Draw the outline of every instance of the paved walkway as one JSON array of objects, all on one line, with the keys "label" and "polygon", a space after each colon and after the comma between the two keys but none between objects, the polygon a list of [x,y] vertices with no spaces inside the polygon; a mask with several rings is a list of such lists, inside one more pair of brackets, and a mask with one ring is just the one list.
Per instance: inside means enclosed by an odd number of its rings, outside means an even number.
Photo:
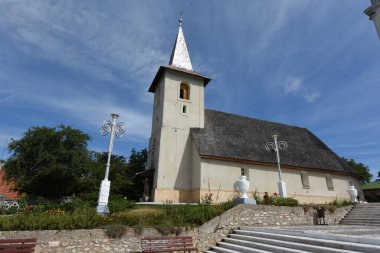
[{"label": "paved walkway", "polygon": [[376,226],[342,225],[315,225],[313,226],[292,226],[272,227],[269,228],[273,229],[295,231],[313,235],[331,235],[331,237],[343,237],[348,239],[351,238],[354,240],[360,240],[364,241],[369,240],[375,240],[379,242],[375,244],[380,244],[380,226]]}]

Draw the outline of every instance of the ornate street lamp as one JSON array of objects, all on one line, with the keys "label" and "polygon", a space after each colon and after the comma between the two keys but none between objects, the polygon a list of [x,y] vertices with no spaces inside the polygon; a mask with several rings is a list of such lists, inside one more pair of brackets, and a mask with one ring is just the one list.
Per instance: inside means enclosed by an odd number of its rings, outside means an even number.
[{"label": "ornate street lamp", "polygon": [[106,167],[105,178],[101,181],[99,196],[97,209],[96,209],[98,213],[105,214],[109,213],[108,205],[108,201],[110,189],[110,181],[108,180],[110,165],[111,156],[113,148],[114,138],[115,135],[120,138],[126,130],[126,124],[122,122],[116,123],[116,119],[120,116],[117,114],[111,114],[112,118],[112,122],[109,120],[105,120],[102,125],[101,134],[104,136],[110,133],[110,138],[109,142],[108,155]]},{"label": "ornate street lamp", "polygon": [[281,198],[286,198],[287,196],[286,190],[286,186],[284,181],[282,181],[282,177],[280,163],[280,158],[279,151],[280,149],[283,150],[287,149],[288,145],[285,141],[277,141],[277,139],[278,135],[272,135],[274,142],[270,142],[266,143],[265,148],[266,150],[271,151],[276,151],[277,165],[278,165],[279,179],[278,186],[279,190],[279,194]]}]

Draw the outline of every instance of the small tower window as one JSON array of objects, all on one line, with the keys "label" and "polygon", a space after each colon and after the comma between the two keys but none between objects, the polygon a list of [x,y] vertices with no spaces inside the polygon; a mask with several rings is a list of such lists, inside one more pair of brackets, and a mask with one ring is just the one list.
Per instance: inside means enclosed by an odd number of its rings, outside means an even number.
[{"label": "small tower window", "polygon": [[185,100],[189,100],[189,85],[184,83],[181,83],[180,86],[180,98]]},{"label": "small tower window", "polygon": [[187,109],[186,105],[183,105],[182,109],[182,113],[185,114],[187,113]]}]

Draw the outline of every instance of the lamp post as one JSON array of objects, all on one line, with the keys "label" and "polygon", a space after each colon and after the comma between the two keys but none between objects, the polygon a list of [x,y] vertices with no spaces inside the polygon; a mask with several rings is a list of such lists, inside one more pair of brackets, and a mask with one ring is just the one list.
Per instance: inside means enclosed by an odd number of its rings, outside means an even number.
[{"label": "lamp post", "polygon": [[112,122],[109,120],[105,120],[102,125],[101,134],[104,136],[110,133],[110,138],[109,142],[108,155],[106,166],[105,177],[101,182],[99,194],[98,205],[96,209],[98,213],[105,214],[109,213],[108,206],[108,201],[110,189],[110,181],[108,180],[110,165],[111,156],[113,148],[114,139],[115,135],[120,138],[126,130],[126,124],[122,122],[116,123],[116,119],[120,116],[117,114],[111,114],[112,118]]},{"label": "lamp post", "polygon": [[274,140],[274,142],[270,142],[266,143],[265,148],[266,150],[271,151],[276,151],[276,155],[278,168],[279,178],[278,186],[279,190],[279,194],[281,198],[286,198],[287,196],[286,190],[286,186],[284,181],[282,181],[282,176],[280,164],[280,158],[279,151],[280,149],[283,150],[287,149],[288,145],[285,141],[278,141],[277,139],[278,135],[273,134],[272,137]]}]

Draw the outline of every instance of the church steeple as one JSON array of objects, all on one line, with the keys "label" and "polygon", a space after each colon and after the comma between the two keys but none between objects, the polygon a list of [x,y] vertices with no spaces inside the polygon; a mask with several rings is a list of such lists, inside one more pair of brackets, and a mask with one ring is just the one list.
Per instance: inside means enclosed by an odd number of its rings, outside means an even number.
[{"label": "church steeple", "polygon": [[182,29],[182,18],[180,15],[179,24],[179,28],[176,40],[174,44],[171,56],[169,61],[169,65],[172,65],[176,67],[188,70],[193,71],[192,66],[187,48],[186,43]]}]

